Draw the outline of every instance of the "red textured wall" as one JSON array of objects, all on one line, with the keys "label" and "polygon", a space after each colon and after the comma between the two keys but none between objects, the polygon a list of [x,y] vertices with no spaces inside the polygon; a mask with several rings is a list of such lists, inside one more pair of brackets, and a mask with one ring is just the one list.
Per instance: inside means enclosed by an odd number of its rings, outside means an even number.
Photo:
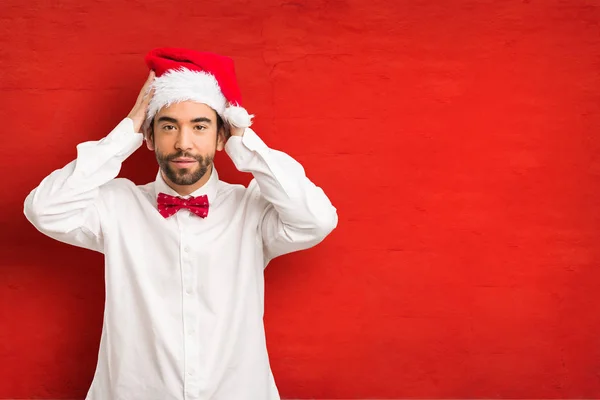
[{"label": "red textured wall", "polygon": [[[341,215],[338,229],[319,247],[274,261],[267,270],[266,324],[273,369],[284,398],[600,398],[600,246],[600,6],[596,0],[550,0],[498,1],[448,0],[182,1],[146,0],[142,2],[7,0],[0,1],[0,101],[2,177],[0,275],[0,398],[83,398],[93,375],[104,304],[102,256],[50,240],[27,223],[22,213],[23,198],[48,174],[74,158],[76,143],[101,138],[127,114],[147,73],[142,57],[152,47],[173,46],[220,52],[235,58],[246,107],[257,115],[255,128],[271,147],[284,150],[302,162],[311,178],[327,192]],[[126,161],[122,174],[140,184],[153,180],[157,169],[153,155],[143,148]],[[223,179],[247,183],[223,153],[217,161]]]}]

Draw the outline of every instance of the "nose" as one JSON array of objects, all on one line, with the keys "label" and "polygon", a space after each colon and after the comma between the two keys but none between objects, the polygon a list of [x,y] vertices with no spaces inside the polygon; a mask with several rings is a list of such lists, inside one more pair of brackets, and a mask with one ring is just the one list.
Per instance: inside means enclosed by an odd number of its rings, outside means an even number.
[{"label": "nose", "polygon": [[193,139],[193,133],[191,129],[186,127],[184,127],[179,130],[176,142],[175,144],[175,148],[182,151],[187,151],[192,149]]}]

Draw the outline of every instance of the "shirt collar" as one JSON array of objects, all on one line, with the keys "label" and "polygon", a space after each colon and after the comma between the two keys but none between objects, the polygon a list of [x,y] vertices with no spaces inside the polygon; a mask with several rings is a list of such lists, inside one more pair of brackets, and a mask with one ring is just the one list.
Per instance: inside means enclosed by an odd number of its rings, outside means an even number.
[{"label": "shirt collar", "polygon": [[210,205],[212,203],[216,195],[217,187],[219,179],[217,171],[213,163],[211,174],[209,180],[201,187],[187,196],[180,196],[177,192],[167,185],[162,176],[160,169],[159,170],[156,177],[154,186],[155,190],[155,198],[157,198],[159,193],[164,193],[173,196],[179,196],[185,198],[192,196],[196,197],[203,195],[207,195],[209,203]]}]

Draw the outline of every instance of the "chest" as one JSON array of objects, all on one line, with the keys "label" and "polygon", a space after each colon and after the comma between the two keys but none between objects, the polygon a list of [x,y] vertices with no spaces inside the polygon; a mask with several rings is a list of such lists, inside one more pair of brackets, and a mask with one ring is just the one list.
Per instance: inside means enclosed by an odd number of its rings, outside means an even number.
[{"label": "chest", "polygon": [[151,282],[152,286],[160,292],[179,286],[184,282],[206,292],[234,290],[238,287],[261,276],[264,266],[264,258],[259,227],[260,212],[245,201],[221,201],[210,207],[207,218],[202,218],[187,209],[181,209],[166,219],[159,212],[151,198],[134,198],[133,200],[113,209],[110,221],[103,228],[105,235],[105,255],[108,267],[129,275],[129,279],[141,282]]}]

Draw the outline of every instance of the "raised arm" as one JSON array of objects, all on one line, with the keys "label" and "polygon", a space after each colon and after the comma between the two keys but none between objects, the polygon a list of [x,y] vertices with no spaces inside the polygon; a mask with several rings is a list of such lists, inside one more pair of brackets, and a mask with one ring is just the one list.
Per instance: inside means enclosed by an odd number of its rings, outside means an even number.
[{"label": "raised arm", "polygon": [[322,241],[337,225],[338,219],[336,210],[322,189],[308,179],[302,166],[290,156],[282,152],[269,148],[251,128],[234,130],[226,145],[226,151],[236,166],[238,170],[252,173],[260,189],[260,194],[268,202],[259,226],[268,260],[283,254],[312,247]]},{"label": "raised arm", "polygon": [[103,186],[118,175],[123,161],[142,145],[144,135],[139,132],[144,121],[145,115],[152,93],[147,91],[155,75],[151,72],[127,118],[123,119],[107,136],[97,141],[89,141],[77,145],[77,158],[44,178],[37,188],[32,190],[25,200],[24,207],[25,216],[38,230],[46,235],[62,242],[102,252],[103,246],[103,238],[98,203]]}]

